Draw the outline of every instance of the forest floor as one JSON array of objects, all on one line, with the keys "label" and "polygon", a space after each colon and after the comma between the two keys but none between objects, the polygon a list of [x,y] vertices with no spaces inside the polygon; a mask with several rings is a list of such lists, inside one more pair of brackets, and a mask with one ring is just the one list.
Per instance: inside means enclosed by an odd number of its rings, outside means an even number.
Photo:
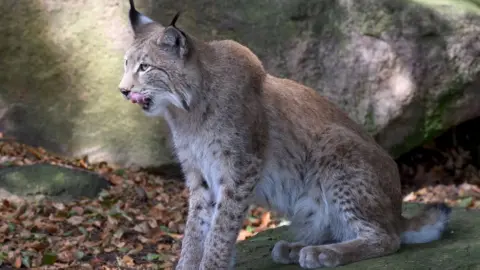
[{"label": "forest floor", "polygon": [[[148,172],[135,168],[124,168],[112,167],[105,163],[89,163],[87,158],[72,160],[61,158],[41,149],[6,140],[0,140],[0,168],[8,166],[19,166],[37,163],[47,163],[90,170],[99,173],[108,179],[112,185],[111,189],[103,191],[96,199],[83,199],[65,203],[49,201],[11,200],[0,197],[0,269],[170,269],[178,255],[187,212],[187,202],[188,194],[182,181],[178,176]],[[474,132],[480,121],[477,119],[458,126],[431,142],[415,149],[397,159],[402,179],[404,202],[445,202],[449,205],[480,210],[480,131]],[[275,215],[259,207],[252,207],[237,241],[243,240],[261,231],[288,223]]]}]

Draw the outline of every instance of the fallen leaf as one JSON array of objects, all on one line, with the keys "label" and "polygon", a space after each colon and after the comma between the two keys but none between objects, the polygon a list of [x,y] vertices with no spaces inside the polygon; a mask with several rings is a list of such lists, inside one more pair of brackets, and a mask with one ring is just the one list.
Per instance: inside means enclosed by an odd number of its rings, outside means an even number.
[{"label": "fallen leaf", "polygon": [[71,208],[71,212],[76,213],[76,215],[81,216],[84,214],[84,209],[82,207],[78,206],[75,206]]},{"label": "fallen leaf", "polygon": [[131,267],[135,265],[133,258],[127,255],[124,255],[122,258],[122,262],[127,266]]},{"label": "fallen leaf", "polygon": [[239,233],[238,238],[237,236],[237,241],[242,241],[251,236],[252,236],[252,232],[245,230],[242,229]]},{"label": "fallen leaf", "polygon": [[68,263],[73,262],[75,260],[75,256],[73,252],[69,250],[65,250],[65,251],[60,252],[57,256],[58,261]]},{"label": "fallen leaf", "polygon": [[53,253],[45,253],[43,256],[42,261],[42,265],[53,265],[57,260],[57,255]]},{"label": "fallen leaf", "polygon": [[80,224],[84,221],[84,217],[80,216],[73,216],[69,218],[68,217],[67,222],[70,224],[74,226],[76,226]]},{"label": "fallen leaf", "polygon": [[21,268],[22,264],[22,260],[21,256],[17,256],[15,259],[14,266],[16,268]]},{"label": "fallen leaf", "polygon": [[473,202],[473,198],[471,197],[467,197],[462,199],[461,199],[459,203],[458,204],[459,207],[465,208],[469,207],[472,203]]}]

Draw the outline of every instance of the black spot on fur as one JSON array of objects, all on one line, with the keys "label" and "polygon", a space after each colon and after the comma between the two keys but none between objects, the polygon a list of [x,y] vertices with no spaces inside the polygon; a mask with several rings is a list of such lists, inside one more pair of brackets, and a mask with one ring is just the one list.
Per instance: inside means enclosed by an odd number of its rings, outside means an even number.
[{"label": "black spot on fur", "polygon": [[301,181],[304,181],[305,179],[305,171],[304,173],[303,169],[300,169],[298,172],[298,176]]},{"label": "black spot on fur", "polygon": [[208,184],[205,180],[205,179],[202,178],[201,186],[206,189],[208,190],[209,188]]},{"label": "black spot on fur", "polygon": [[215,207],[216,206],[216,202],[213,200],[209,203],[210,205],[210,207]]},{"label": "black spot on fur", "polygon": [[231,189],[226,189],[225,192],[225,196],[230,199],[233,199],[234,195],[235,195],[233,190]]},{"label": "black spot on fur", "polygon": [[248,194],[244,195],[235,195],[234,198],[235,201],[240,202],[244,201],[247,197],[248,199]]},{"label": "black spot on fur", "polygon": [[204,109],[206,110],[202,113],[202,121],[205,122],[212,113],[212,109],[211,109],[210,105],[206,105],[208,106]]}]

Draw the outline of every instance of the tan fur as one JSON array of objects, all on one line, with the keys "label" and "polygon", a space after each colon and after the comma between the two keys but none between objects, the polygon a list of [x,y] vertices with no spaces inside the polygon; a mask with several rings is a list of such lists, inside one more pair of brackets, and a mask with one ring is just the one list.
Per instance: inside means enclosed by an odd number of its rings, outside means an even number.
[{"label": "tan fur", "polygon": [[[232,269],[234,264],[235,243],[249,205],[254,202],[286,215],[292,222],[291,227],[298,239],[293,243],[279,241],[272,250],[272,259],[279,263],[297,263],[304,268],[331,267],[389,254],[398,250],[402,242],[428,242],[439,238],[447,223],[449,210],[445,205],[432,205],[411,220],[402,217],[401,208],[402,204],[399,175],[394,160],[357,124],[333,104],[312,89],[293,81],[272,76],[265,71],[260,60],[246,47],[231,40],[204,42],[193,38],[173,26],[164,27],[157,23],[141,24],[135,23],[137,17],[131,17],[136,39],[132,47],[126,54],[127,63],[124,76],[119,87],[129,100],[138,94],[151,100],[144,111],[148,116],[164,116],[171,129],[176,153],[181,163],[190,192],[188,217],[182,244],[182,252],[176,269]],[[145,72],[138,69],[140,62],[151,66]]]}]

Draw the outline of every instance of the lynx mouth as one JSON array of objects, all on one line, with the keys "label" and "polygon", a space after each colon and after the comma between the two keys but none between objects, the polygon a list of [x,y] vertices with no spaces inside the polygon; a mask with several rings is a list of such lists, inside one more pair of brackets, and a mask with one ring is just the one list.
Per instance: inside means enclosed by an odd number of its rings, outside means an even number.
[{"label": "lynx mouth", "polygon": [[152,102],[151,98],[147,97],[145,98],[144,99],[144,100],[142,104],[142,109],[145,110],[149,110],[151,106]]},{"label": "lynx mouth", "polygon": [[148,96],[141,94],[142,93],[132,92],[134,93],[130,93],[130,94],[128,97],[131,102],[134,103],[141,105],[142,109],[145,110],[149,110],[151,106],[152,102],[152,99]]}]

